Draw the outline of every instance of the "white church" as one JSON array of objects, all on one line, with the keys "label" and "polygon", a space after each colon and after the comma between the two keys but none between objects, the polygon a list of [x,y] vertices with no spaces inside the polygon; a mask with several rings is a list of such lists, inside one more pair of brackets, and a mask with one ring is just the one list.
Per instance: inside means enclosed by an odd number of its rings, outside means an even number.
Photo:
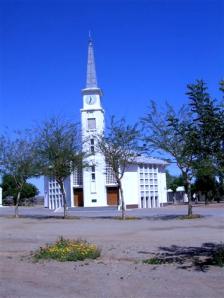
[{"label": "white church", "polygon": [[[102,91],[97,84],[94,55],[92,40],[89,40],[88,49],[87,74],[86,86],[82,91],[83,106],[81,110],[81,123],[82,135],[84,139],[88,139],[89,143],[84,145],[86,150],[88,145],[91,154],[88,158],[89,167],[85,167],[82,171],[74,173],[66,179],[65,184],[66,198],[68,207],[98,207],[115,206],[119,207],[119,191],[111,169],[106,165],[104,157],[101,153],[95,151],[95,141],[94,136],[104,132],[105,114],[101,101]],[[125,208],[154,208],[162,206],[167,200],[166,177],[165,169],[167,162],[162,160],[143,156],[138,156],[132,164],[127,167],[122,180],[125,204]],[[63,206],[63,201],[59,186],[53,177],[44,177],[45,207],[52,209],[56,209]]]}]

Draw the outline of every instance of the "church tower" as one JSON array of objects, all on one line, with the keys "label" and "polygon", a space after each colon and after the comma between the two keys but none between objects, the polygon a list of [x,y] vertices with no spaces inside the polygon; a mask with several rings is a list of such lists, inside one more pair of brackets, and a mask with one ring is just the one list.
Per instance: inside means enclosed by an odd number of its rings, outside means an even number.
[{"label": "church tower", "polygon": [[104,156],[100,153],[96,151],[96,135],[104,133],[104,111],[102,107],[101,100],[102,92],[97,83],[94,55],[93,44],[91,38],[89,38],[88,51],[87,71],[86,86],[82,91],[83,101],[83,107],[81,110],[81,119],[83,143],[83,151],[90,153],[87,159],[88,167],[83,168],[83,185],[84,207],[107,206],[106,193],[106,169]]}]

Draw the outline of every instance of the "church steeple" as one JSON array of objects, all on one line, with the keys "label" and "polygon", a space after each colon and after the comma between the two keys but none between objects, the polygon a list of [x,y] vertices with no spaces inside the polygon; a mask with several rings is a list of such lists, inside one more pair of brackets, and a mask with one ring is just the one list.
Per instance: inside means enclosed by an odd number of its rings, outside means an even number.
[{"label": "church steeple", "polygon": [[[93,42],[91,37],[89,33],[88,51],[87,66],[87,68],[86,85],[84,89],[82,89],[82,94],[85,95],[89,95],[93,94],[97,95],[102,96],[102,92],[101,88],[98,87],[97,82],[96,72],[94,55]],[[100,101],[99,99],[99,103],[100,105]]]},{"label": "church steeple", "polygon": [[93,42],[91,36],[89,35],[88,53],[87,70],[86,87],[86,88],[90,89],[91,88],[98,88],[97,85],[97,81],[95,65],[94,52],[93,46]]},{"label": "church steeple", "polygon": [[85,89],[82,90],[83,103],[83,107],[81,110],[81,119],[82,137],[84,141],[83,144],[83,152],[87,152],[89,153],[85,160],[89,167],[83,167],[83,184],[84,206],[93,207],[99,206],[101,204],[106,207],[107,204],[107,197],[105,183],[106,178],[105,175],[105,170],[106,166],[104,157],[96,148],[97,141],[96,136],[98,135],[102,135],[104,131],[104,111],[101,104],[101,99],[102,93],[101,89],[97,86],[97,82],[95,66],[93,44],[91,37],[89,35],[88,50],[87,71],[86,84]]}]

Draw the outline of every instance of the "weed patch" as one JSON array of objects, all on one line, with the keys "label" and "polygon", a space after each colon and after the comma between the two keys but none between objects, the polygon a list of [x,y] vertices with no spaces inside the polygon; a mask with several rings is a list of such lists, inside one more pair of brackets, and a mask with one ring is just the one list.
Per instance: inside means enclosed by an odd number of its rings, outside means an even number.
[{"label": "weed patch", "polygon": [[[123,220],[140,220],[141,218],[133,216],[125,216],[125,219]],[[124,219],[120,216],[116,217],[114,217],[114,219],[118,220],[122,220]]]},{"label": "weed patch", "polygon": [[184,269],[193,267],[197,270],[206,271],[211,266],[215,266],[224,267],[224,243],[217,244],[211,243],[205,243],[200,247],[179,247],[174,245],[170,247],[159,247],[164,252],[157,253],[152,257],[141,261],[145,264],[153,265],[170,264],[176,264]]},{"label": "weed patch", "polygon": [[182,220],[195,219],[202,218],[202,216],[198,214],[193,214],[191,215],[184,215],[179,217],[180,220]]},{"label": "weed patch", "polygon": [[95,244],[91,244],[85,241],[81,240],[73,240],[65,239],[61,236],[55,243],[50,245],[48,243],[45,247],[41,247],[34,253],[32,255],[35,261],[44,260],[56,260],[61,262],[70,261],[82,261],[86,259],[95,259],[99,257],[100,255],[100,251]]},{"label": "weed patch", "polygon": [[216,249],[218,250],[214,251],[211,259],[212,261],[212,265],[221,266],[219,267],[224,267],[224,244],[222,244]]},{"label": "weed patch", "polygon": [[154,257],[152,258],[151,258],[143,260],[143,263],[146,264],[153,265],[157,265],[164,264],[165,262],[163,259],[155,257]]}]

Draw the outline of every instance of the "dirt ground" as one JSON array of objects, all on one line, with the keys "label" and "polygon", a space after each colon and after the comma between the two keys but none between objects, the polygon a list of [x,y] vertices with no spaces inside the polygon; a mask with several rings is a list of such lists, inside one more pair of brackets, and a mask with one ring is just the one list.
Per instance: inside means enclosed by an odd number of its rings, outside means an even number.
[{"label": "dirt ground", "polygon": [[[95,218],[87,218],[62,220],[55,218],[44,219],[26,218],[17,219],[6,217],[0,217],[0,297],[4,298],[25,297],[34,298],[38,297],[77,298],[81,297],[112,298],[138,298],[153,297],[172,298],[178,297],[185,298],[218,298],[224,297],[224,268],[211,266],[207,267],[198,267],[189,262],[182,264],[148,265],[141,262],[156,253],[173,253],[181,256],[183,252],[189,257],[198,252],[203,254],[206,248],[224,241],[224,217],[216,217],[212,216],[191,220],[169,219],[154,219],[128,220],[124,222],[115,219]],[[82,262],[71,262],[61,263],[52,261],[35,263],[29,259],[30,252],[47,243],[54,241],[61,235],[74,239],[83,239],[96,244],[102,249],[101,257],[96,260],[90,260]]]}]

